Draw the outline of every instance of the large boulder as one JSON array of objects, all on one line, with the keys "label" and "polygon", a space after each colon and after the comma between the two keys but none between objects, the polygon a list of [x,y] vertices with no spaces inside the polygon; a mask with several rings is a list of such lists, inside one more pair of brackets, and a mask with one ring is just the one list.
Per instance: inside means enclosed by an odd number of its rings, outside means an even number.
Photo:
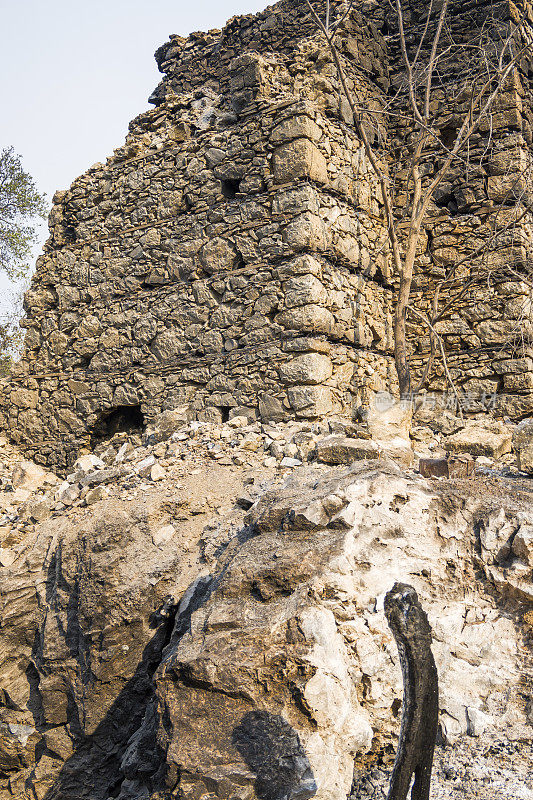
[{"label": "large boulder", "polygon": [[448,437],[445,442],[445,448],[448,452],[457,453],[467,453],[473,456],[481,456],[499,458],[512,450],[512,433],[503,423],[495,421],[486,424],[478,421],[471,421],[461,430]]},{"label": "large boulder", "polygon": [[[532,742],[521,691],[521,675],[533,666],[520,645],[522,635],[508,615],[498,612],[498,590],[507,602],[530,602],[532,529],[530,516],[477,485],[475,496],[451,494],[444,487],[430,487],[420,476],[405,477],[398,468],[369,461],[348,467],[309,465],[268,487],[258,485],[247,514],[235,502],[244,490],[240,474],[216,464],[183,477],[184,491],[145,486],[137,500],[131,493],[131,476],[116,476],[124,485],[122,498],[109,497],[84,508],[71,508],[42,523],[7,551],[12,556],[1,570],[0,704],[0,800],[110,800],[163,800],[211,795],[224,800],[255,800],[288,798],[346,800],[354,773],[364,774],[370,759],[387,759],[396,746],[402,682],[395,645],[383,612],[383,596],[396,580],[414,584],[434,630],[433,648],[440,676],[441,733],[448,744],[469,733]],[[194,490],[211,494],[214,513],[183,512]]]},{"label": "large boulder", "polygon": [[342,464],[349,465],[356,461],[367,459],[376,459],[379,455],[379,446],[374,442],[369,439],[357,439],[344,436],[340,434],[332,434],[317,442],[317,456],[320,461],[330,464],[337,465]]},{"label": "large boulder", "polygon": [[[156,699],[132,742],[127,761],[130,796],[139,797],[148,770],[161,769],[161,755],[145,747],[156,738],[165,763],[165,790],[190,799],[211,792],[221,798],[310,797],[344,800],[351,790],[353,769],[364,770],[367,750],[395,740],[394,710],[402,691],[395,646],[383,613],[383,596],[395,581],[409,577],[420,593],[434,629],[434,651],[440,675],[442,736],[449,743],[462,734],[479,735],[480,727],[509,732],[511,706],[515,709],[514,723],[521,736],[528,730],[518,712],[519,692],[511,689],[520,671],[518,640],[512,622],[496,613],[494,603],[477,582],[470,554],[474,544],[475,501],[442,499],[421,479],[407,479],[398,472],[373,463],[328,473],[310,467],[307,474],[263,495],[249,510],[247,535],[232,539],[223,554],[210,564],[210,573],[192,586],[179,608],[176,626],[162,663],[155,673]],[[510,690],[515,693],[503,714],[498,698]],[[465,596],[464,585],[469,585],[472,594]]]}]

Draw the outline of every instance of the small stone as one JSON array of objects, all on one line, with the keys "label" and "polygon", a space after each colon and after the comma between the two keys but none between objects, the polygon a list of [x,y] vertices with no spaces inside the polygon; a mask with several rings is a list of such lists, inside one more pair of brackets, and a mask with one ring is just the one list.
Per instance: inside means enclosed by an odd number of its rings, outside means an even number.
[{"label": "small stone", "polygon": [[67,506],[71,505],[79,498],[80,494],[80,488],[76,485],[72,485],[65,481],[59,489],[57,497],[60,502]]},{"label": "small stone", "polygon": [[74,473],[80,472],[86,474],[105,467],[103,460],[92,454],[86,454],[77,459],[74,465],[73,470]]},{"label": "small stone", "polygon": [[282,467],[287,467],[292,468],[303,465],[302,461],[296,458],[286,457],[281,460],[280,465]]},{"label": "small stone", "polygon": [[244,450],[252,452],[257,452],[263,445],[263,440],[262,436],[258,434],[253,436],[253,434],[248,436],[241,442],[240,447]]},{"label": "small stone", "polygon": [[241,428],[246,427],[249,423],[247,416],[236,416],[231,419],[226,423],[229,427],[234,428]]},{"label": "small stone", "polygon": [[25,510],[28,517],[32,518],[36,522],[42,522],[50,516],[52,512],[52,504],[50,500],[43,495],[39,495],[27,501]]},{"label": "small stone", "polygon": [[298,453],[298,448],[294,442],[289,442],[283,449],[283,456],[291,458],[296,458]]},{"label": "small stone", "polygon": [[111,483],[128,473],[128,469],[120,464],[114,467],[106,469],[96,470],[85,475],[79,480],[80,485],[83,487],[93,486],[105,483]]},{"label": "small stone", "polygon": [[109,493],[106,487],[102,485],[99,485],[89,490],[85,496],[85,501],[87,505],[91,505],[97,502],[106,498]]},{"label": "small stone", "polygon": [[150,473],[150,477],[152,481],[157,481],[161,480],[166,476],[166,472],[160,465],[156,463],[151,468]]},{"label": "small stone", "polygon": [[10,550],[5,549],[0,547],[0,565],[7,567],[11,566],[14,562],[16,557],[14,553]]},{"label": "small stone", "polygon": [[150,455],[138,463],[136,467],[136,472],[143,477],[147,477],[150,475],[152,467],[156,464],[156,460],[154,456]]},{"label": "small stone", "polygon": [[153,543],[157,546],[161,546],[165,544],[172,539],[176,532],[174,526],[170,525],[161,526],[156,532],[152,534],[152,539]]},{"label": "small stone", "polygon": [[125,442],[119,449],[115,457],[114,461],[116,464],[123,463],[127,456],[131,454],[134,450],[133,445],[129,442]]}]

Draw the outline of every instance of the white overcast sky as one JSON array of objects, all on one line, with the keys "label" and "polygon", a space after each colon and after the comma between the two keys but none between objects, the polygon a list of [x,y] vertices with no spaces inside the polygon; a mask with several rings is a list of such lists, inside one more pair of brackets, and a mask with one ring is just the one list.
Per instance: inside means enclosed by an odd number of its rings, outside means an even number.
[{"label": "white overcast sky", "polygon": [[[0,0],[2,26],[0,34],[0,149],[11,144],[22,157],[24,166],[50,201],[55,190],[67,188],[75,177],[97,161],[103,161],[124,140],[129,120],[149,107],[147,99],[161,78],[152,53],[173,33],[186,35],[190,32],[222,27],[227,19],[237,14],[254,13],[270,5],[267,0],[100,0]],[[0,295],[6,296],[7,287],[0,275]]]}]

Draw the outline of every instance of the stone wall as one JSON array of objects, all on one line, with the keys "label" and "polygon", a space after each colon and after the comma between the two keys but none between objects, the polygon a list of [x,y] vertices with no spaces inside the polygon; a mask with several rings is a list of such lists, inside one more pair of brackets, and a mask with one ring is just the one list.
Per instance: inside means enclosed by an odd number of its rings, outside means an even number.
[{"label": "stone wall", "polygon": [[[193,418],[217,420],[239,412],[268,419],[313,419],[333,413],[352,417],[375,391],[396,386],[392,355],[393,276],[388,259],[379,184],[355,135],[346,103],[339,99],[336,71],[326,47],[301,3],[286,0],[260,14],[232,19],[223,30],[172,38],[155,54],[164,78],[150,99],[156,107],[133,120],[125,143],[103,164],[95,164],[66,191],[56,193],[50,219],[50,235],[25,302],[27,330],[23,360],[4,387],[0,423],[36,460],[64,468],[81,449],[114,425],[142,425],[167,408],[186,406]],[[506,280],[489,287],[477,286],[442,320],[442,333],[455,381],[480,393],[498,389],[500,410],[518,417],[532,408],[533,362],[510,351],[508,331],[523,314],[524,283]],[[515,87],[505,96],[491,174],[466,181],[462,171],[453,174],[436,206],[420,256],[415,298],[424,306],[439,279],[443,253],[464,249],[466,229],[474,242],[490,228],[494,202],[504,191],[511,166],[530,158],[528,133],[517,117],[524,90]],[[390,155],[381,109],[399,74],[383,3],[369,3],[364,17],[355,10],[338,40],[353,90],[362,106],[373,109],[371,134],[387,169]],[[428,345],[428,331],[413,327],[413,367],[421,371]],[[447,389],[439,363],[430,375],[430,391]],[[530,231],[520,222],[521,248]],[[503,317],[515,313],[514,324]],[[483,149],[483,134],[475,146]]]},{"label": "stone wall", "polygon": [[[488,410],[517,419],[533,412],[533,326],[531,281],[533,217],[526,209],[531,202],[533,105],[531,93],[531,56],[529,48],[523,55],[500,95],[470,140],[461,162],[454,162],[435,195],[422,236],[411,303],[420,310],[428,311],[438,289],[437,311],[445,310],[444,316],[435,326],[445,348],[449,377],[439,352],[429,376],[428,391],[437,395],[447,392],[450,403],[455,404],[450,377],[467,411],[475,413]],[[511,31],[515,38],[515,52],[519,52],[527,41],[520,31],[533,21],[530,3],[513,4],[505,0],[453,0],[450,4],[449,25],[442,37],[450,48],[451,63],[444,66],[432,94],[432,122],[443,144],[451,146],[470,103],[469,86],[461,92],[466,73],[479,56],[476,49],[481,42],[490,61],[489,38],[501,43]],[[389,53],[391,95],[405,78],[394,13],[384,2],[366,2],[366,11],[380,30],[385,30]],[[430,354],[430,330],[410,315],[411,363],[416,378],[421,374]],[[405,0],[404,7],[409,46],[419,42],[428,6],[419,0]],[[441,145],[434,141],[427,144],[422,171],[426,183],[432,180],[446,155]],[[406,142],[407,117],[401,118],[399,124],[391,113],[388,123],[390,145]],[[397,156],[400,171],[396,173],[400,187],[412,153],[406,151]]]},{"label": "stone wall", "polygon": [[[331,412],[350,415],[369,391],[387,387],[393,379],[391,352],[391,291],[384,286],[385,259],[380,253],[385,234],[379,216],[378,187],[359,142],[342,123],[324,47],[310,26],[298,26],[294,3],[287,2],[257,17],[231,21],[224,31],[172,42],[158,51],[158,63],[167,76],[152,97],[158,107],[132,121],[126,143],[104,164],[95,165],[65,192],[57,192],[50,218],[51,235],[26,298],[26,337],[24,357],[8,391],[0,422],[40,460],[65,465],[114,413],[136,411],[147,421],[164,409],[186,404],[200,418],[216,420],[243,408],[252,414],[260,404],[263,417],[315,418]],[[365,70],[353,75],[361,102],[378,102],[384,45],[361,19],[354,18],[350,48],[361,53]]]}]

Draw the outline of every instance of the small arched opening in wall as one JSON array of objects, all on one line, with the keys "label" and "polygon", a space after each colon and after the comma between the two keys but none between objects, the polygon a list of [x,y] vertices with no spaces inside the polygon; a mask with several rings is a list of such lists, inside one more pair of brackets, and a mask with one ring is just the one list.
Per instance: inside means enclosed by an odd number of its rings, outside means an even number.
[{"label": "small arched opening in wall", "polygon": [[238,193],[240,189],[240,179],[222,179],[221,182],[221,189],[222,195],[226,198],[230,199],[234,199]]},{"label": "small arched opening in wall", "polygon": [[145,420],[140,404],[128,406],[127,405],[115,407],[101,414],[98,420],[91,429],[91,447],[96,446],[99,442],[110,439],[117,433],[125,433],[129,434],[140,433],[144,430],[145,424]]}]

